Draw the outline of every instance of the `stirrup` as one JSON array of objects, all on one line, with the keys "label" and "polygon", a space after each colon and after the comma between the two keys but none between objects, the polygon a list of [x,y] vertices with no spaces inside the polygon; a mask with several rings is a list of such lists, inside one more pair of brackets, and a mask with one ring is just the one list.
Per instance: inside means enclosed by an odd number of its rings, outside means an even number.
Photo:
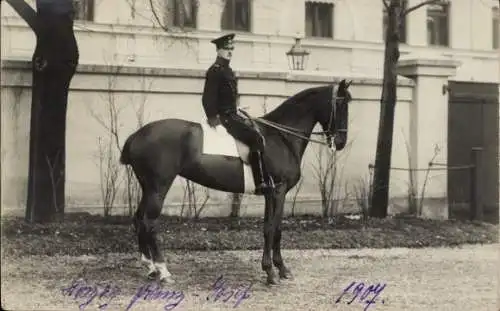
[{"label": "stirrup", "polygon": [[272,188],[270,188],[269,185],[265,184],[260,184],[262,185],[257,186],[254,192],[255,195],[263,195],[269,193],[274,189]]},{"label": "stirrup", "polygon": [[256,186],[254,193],[257,195],[269,193],[275,189],[275,186],[272,178],[269,178],[269,183],[267,183],[264,181],[261,182],[257,185]]}]

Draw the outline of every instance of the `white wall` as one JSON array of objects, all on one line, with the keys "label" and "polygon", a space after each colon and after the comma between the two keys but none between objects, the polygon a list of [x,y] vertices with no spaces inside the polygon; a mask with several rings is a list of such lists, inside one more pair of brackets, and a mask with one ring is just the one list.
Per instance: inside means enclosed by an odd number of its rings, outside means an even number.
[{"label": "white wall", "polygon": [[[106,67],[81,65],[71,85],[67,118],[67,196],[69,205],[100,204],[98,159],[100,138],[104,143],[108,140],[107,131],[97,121],[95,116],[109,123],[107,110],[111,101],[115,102],[120,109],[120,126],[119,131],[121,143],[137,126],[135,112],[141,103],[145,103],[144,120],[149,121],[170,117],[177,117],[197,121],[204,120],[200,98],[203,85],[203,71],[186,70],[146,69],[127,68],[127,75],[112,76]],[[2,186],[4,204],[9,205],[23,206],[26,198],[24,185],[27,179],[30,100],[30,71],[4,67],[2,79],[2,167]],[[379,112],[380,80],[354,79],[351,91],[354,97],[350,111],[349,140],[352,146],[345,151],[340,165],[344,171],[343,181],[353,181],[368,174],[368,164],[373,163]],[[307,87],[331,82],[334,77],[323,77],[304,74],[294,75],[279,73],[261,75],[259,79],[252,79],[256,72],[240,72],[241,105],[255,117],[275,108],[287,97]],[[408,141],[409,127],[409,108],[414,84],[403,78],[399,89],[393,160],[395,166],[408,167],[408,158],[403,137]],[[318,146],[309,146],[305,158],[304,183],[301,193],[301,197],[320,198],[311,165],[317,165]],[[407,190],[407,174],[394,174],[392,176],[391,196],[402,196]],[[177,184],[165,202],[179,201],[182,194]],[[27,63],[16,63],[22,67]]]}]

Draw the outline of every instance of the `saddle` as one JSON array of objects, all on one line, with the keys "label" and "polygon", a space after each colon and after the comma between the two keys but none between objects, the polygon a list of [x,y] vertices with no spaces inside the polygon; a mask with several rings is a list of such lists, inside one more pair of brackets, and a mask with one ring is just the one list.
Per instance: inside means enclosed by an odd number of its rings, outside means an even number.
[{"label": "saddle", "polygon": [[[203,131],[203,153],[206,154],[222,155],[238,157],[246,164],[249,164],[250,149],[248,145],[237,139],[227,132],[225,128],[221,125],[218,125],[215,129],[211,128],[204,121],[201,125]],[[244,118],[247,123],[261,135],[261,132],[257,124],[248,113],[238,108],[238,114]]]}]

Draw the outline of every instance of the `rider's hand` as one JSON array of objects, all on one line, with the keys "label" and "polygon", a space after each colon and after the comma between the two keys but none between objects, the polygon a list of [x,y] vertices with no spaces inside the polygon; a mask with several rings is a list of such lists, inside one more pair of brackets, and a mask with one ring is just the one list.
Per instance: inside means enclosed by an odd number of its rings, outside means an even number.
[{"label": "rider's hand", "polygon": [[216,117],[208,119],[207,121],[210,127],[214,128],[221,123],[220,122],[218,115],[217,117],[216,115]]}]

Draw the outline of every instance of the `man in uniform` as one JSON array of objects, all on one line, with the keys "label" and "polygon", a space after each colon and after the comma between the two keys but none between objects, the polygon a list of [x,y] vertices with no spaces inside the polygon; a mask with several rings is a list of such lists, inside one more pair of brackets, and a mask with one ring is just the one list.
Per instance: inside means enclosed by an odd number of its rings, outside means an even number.
[{"label": "man in uniform", "polygon": [[264,178],[263,159],[262,155],[264,150],[264,139],[260,133],[251,126],[246,119],[239,115],[237,111],[237,100],[238,96],[237,81],[233,71],[230,66],[230,62],[234,48],[233,41],[235,34],[228,34],[211,41],[216,47],[217,57],[213,65],[207,70],[202,101],[208,123],[211,127],[215,127],[221,123],[232,136],[250,146],[250,164],[252,168],[256,186],[255,194],[262,194],[271,189],[271,185],[267,184]]}]

